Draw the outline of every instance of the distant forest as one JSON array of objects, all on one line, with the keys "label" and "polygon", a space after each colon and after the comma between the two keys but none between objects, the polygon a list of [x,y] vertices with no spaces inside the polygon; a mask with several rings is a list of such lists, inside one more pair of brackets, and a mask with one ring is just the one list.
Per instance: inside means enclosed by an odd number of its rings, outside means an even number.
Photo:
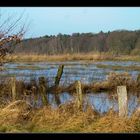
[{"label": "distant forest", "polygon": [[68,54],[77,53],[89,53],[100,52],[100,53],[104,52],[108,52],[108,53],[117,55],[122,54],[136,55],[140,54],[140,30],[133,31],[121,30],[118,30],[114,31],[105,33],[103,32],[102,31],[96,34],[92,33],[73,33],[72,35],[60,34],[56,35],[58,36],[49,36],[47,35],[42,37],[34,38],[27,39],[23,40],[20,46],[15,46],[15,53],[37,54],[46,54],[50,55],[55,54],[63,54],[70,53]]}]

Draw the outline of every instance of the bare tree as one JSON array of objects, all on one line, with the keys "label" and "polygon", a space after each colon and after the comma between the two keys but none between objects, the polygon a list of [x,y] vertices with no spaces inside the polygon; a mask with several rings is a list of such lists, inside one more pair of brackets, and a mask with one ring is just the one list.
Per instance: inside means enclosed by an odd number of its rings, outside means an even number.
[{"label": "bare tree", "polygon": [[2,67],[4,60],[4,59],[7,54],[11,54],[13,51],[14,46],[19,43],[20,43],[23,38],[23,37],[26,32],[28,28],[29,24],[27,24],[27,18],[26,21],[23,21],[24,10],[23,13],[18,16],[14,15],[16,14],[12,14],[5,16],[0,10],[0,64]]}]

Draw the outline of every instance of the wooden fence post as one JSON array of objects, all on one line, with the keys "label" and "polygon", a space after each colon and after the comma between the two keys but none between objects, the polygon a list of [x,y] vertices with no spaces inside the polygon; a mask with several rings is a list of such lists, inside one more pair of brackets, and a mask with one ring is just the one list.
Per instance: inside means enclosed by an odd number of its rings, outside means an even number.
[{"label": "wooden fence post", "polygon": [[76,81],[76,88],[77,100],[76,98],[77,107],[80,108],[82,107],[83,101],[82,93],[81,82],[80,81]]},{"label": "wooden fence post", "polygon": [[136,79],[138,86],[140,83],[140,74],[138,74],[137,79],[137,81]]},{"label": "wooden fence post", "polygon": [[55,86],[58,86],[62,75],[63,73],[63,71],[64,65],[60,65],[58,69],[57,74],[55,78]]},{"label": "wooden fence post", "polygon": [[119,117],[127,117],[128,113],[128,108],[127,93],[126,86],[117,86],[118,101],[119,113]]},{"label": "wooden fence post", "polygon": [[47,91],[47,82],[45,78],[46,77],[39,77],[39,93],[41,94],[43,103],[44,105],[48,104],[48,101],[46,97]]},{"label": "wooden fence post", "polygon": [[31,82],[31,89],[34,100],[35,104],[37,100],[37,84],[35,79],[33,79],[29,82]]},{"label": "wooden fence post", "polygon": [[11,88],[12,96],[12,100],[15,101],[16,99],[16,78],[15,77],[11,77]]}]

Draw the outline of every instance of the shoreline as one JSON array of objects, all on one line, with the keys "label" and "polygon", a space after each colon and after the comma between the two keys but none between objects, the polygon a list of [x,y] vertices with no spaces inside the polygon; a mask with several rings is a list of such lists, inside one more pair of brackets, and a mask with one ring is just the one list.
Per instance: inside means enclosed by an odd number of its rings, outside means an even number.
[{"label": "shoreline", "polygon": [[46,55],[30,54],[13,54],[5,57],[5,61],[12,62],[38,62],[45,61],[52,62],[57,61],[55,62],[61,61],[65,62],[66,61],[86,61],[90,62],[103,61],[138,61],[139,63],[140,59],[140,56],[125,55],[115,56],[107,54],[100,54],[96,53],[98,54],[70,54],[54,55]]}]

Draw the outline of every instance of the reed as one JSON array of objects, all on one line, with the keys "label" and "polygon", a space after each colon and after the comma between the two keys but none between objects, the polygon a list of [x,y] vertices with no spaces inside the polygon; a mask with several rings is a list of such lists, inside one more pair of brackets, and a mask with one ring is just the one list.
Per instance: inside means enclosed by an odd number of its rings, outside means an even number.
[{"label": "reed", "polygon": [[76,61],[80,60],[93,61],[102,61],[106,60],[119,61],[140,61],[140,56],[138,55],[123,55],[117,56],[107,53],[100,53],[96,52],[93,52],[89,53],[76,53],[70,54],[48,55],[31,54],[13,54],[9,56],[6,56],[4,62],[10,62],[8,61],[15,62],[33,62],[50,61],[73,61],[71,60]]},{"label": "reed", "polygon": [[5,58],[5,61],[20,62],[33,62],[48,61],[64,61],[79,60],[112,60],[114,57],[112,55],[104,54],[106,53],[101,54],[97,53],[87,53],[89,54],[83,53],[79,53],[81,54],[69,54],[53,55],[44,55],[30,54],[26,55],[28,54],[19,54],[8,56]]}]

